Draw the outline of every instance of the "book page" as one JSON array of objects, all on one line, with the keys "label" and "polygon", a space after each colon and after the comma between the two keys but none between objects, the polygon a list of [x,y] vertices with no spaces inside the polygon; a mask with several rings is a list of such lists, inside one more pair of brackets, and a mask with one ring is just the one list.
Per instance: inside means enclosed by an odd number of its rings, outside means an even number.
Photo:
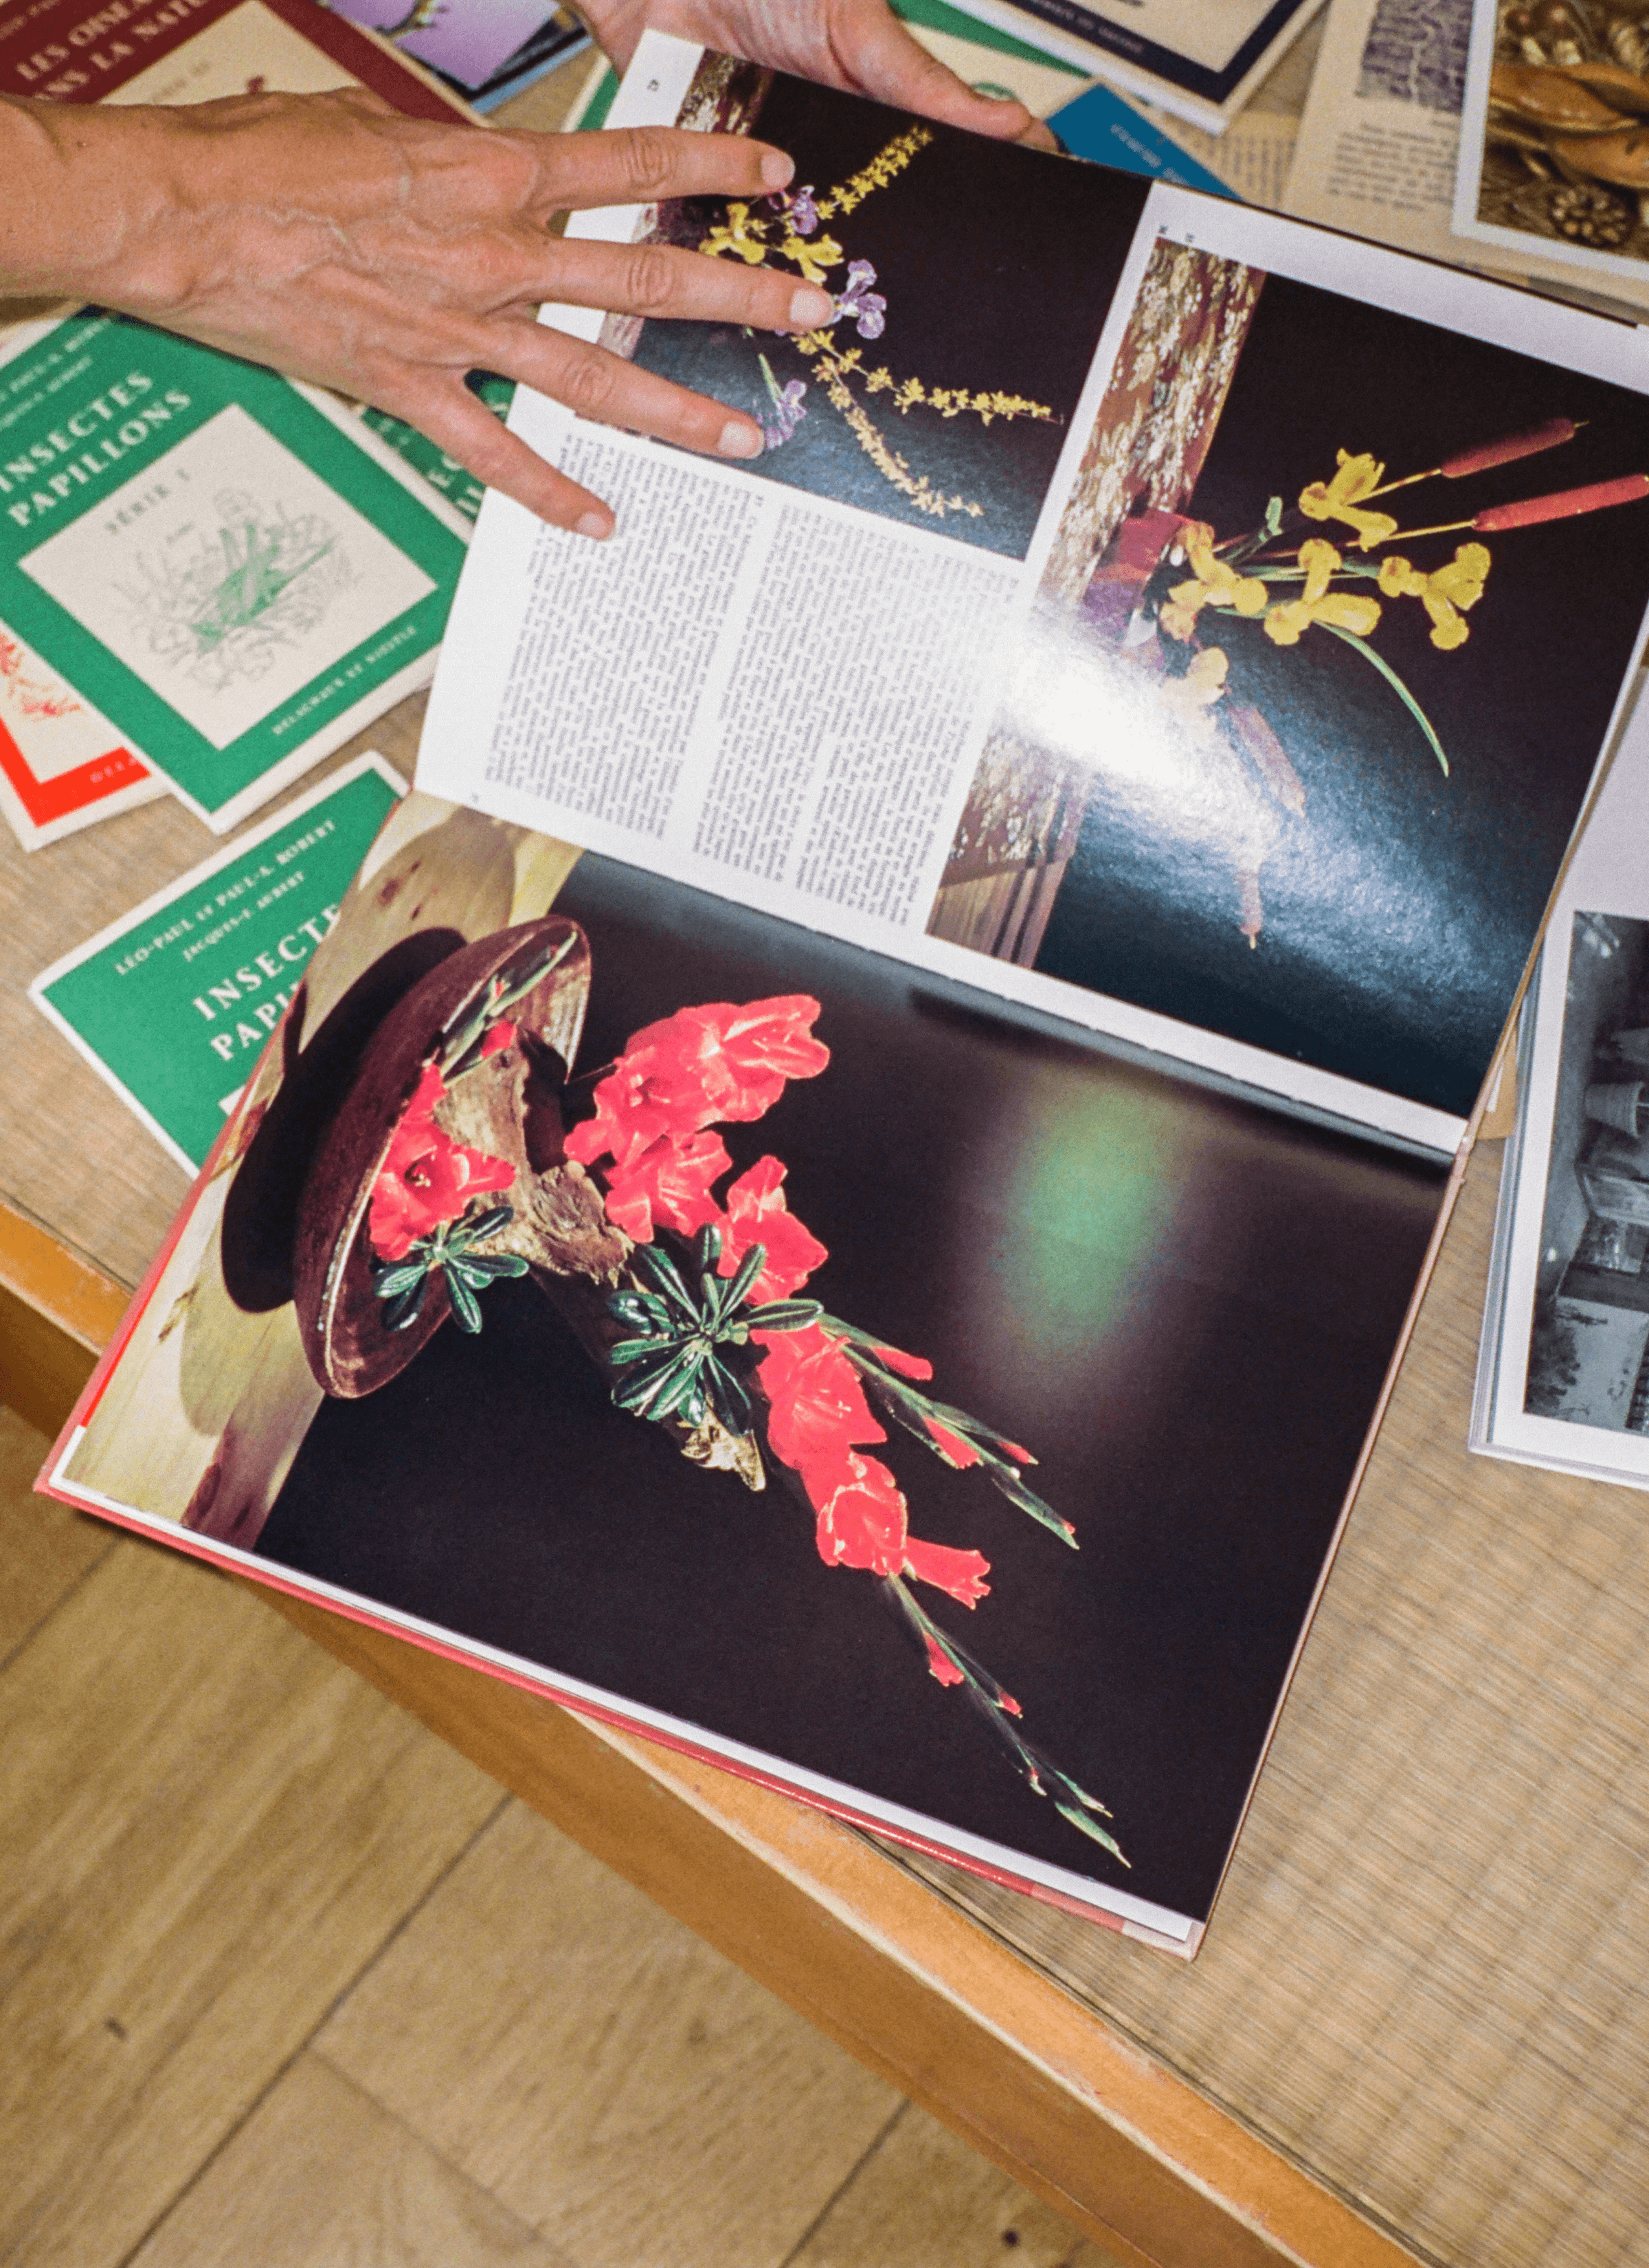
[{"label": "book page", "polygon": [[[1293,215],[1424,256],[1572,289],[1587,280],[1557,261],[1531,235],[1514,245],[1458,235],[1453,212],[1472,20],[1472,0],[1333,0],[1298,138],[1283,209]],[[1649,285],[1615,275],[1594,280],[1595,288],[1635,306],[1649,307]]]},{"label": "book page", "polygon": [[1519,1125],[1508,1158],[1497,1236],[1496,1300],[1485,1330],[1474,1419],[1474,1447],[1649,1488],[1649,888],[1642,866],[1643,827],[1649,803],[1649,711],[1639,706],[1557,899],[1528,1009],[1520,1072]]},{"label": "book page", "polygon": [[[455,610],[419,766],[423,785],[1403,1139],[1452,1147],[1487,1069],[1643,630],[1649,557],[1600,575],[1593,527],[1528,500],[1631,474],[1649,455],[1642,349],[1618,328],[1209,200],[977,143],[962,151],[978,238],[961,242],[942,131],[784,80],[760,92],[762,130],[797,150],[817,227],[795,239],[842,290],[843,321],[799,342],[689,324],[607,325],[608,344],[761,418],[769,447],[754,466],[712,465],[518,397],[515,430],[618,507],[618,536],[592,547],[490,497]],[[628,81],[615,116],[732,117],[746,92],[691,49],[661,42]],[[709,247],[762,217],[708,204],[639,220],[653,234]],[[1001,276],[1017,247],[1020,274],[984,312],[952,284],[988,255]],[[1567,636],[1590,657],[1583,683],[1551,666]],[[598,225],[624,241],[640,217],[607,213]],[[1392,511],[1355,502],[1395,485]]]}]

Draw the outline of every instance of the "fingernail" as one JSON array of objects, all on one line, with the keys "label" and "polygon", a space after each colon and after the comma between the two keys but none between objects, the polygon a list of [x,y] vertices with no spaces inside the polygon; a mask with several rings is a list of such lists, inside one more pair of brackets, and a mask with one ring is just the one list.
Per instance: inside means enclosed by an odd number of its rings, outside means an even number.
[{"label": "fingernail", "polygon": [[835,303],[829,294],[813,287],[802,287],[793,294],[790,306],[790,320],[794,326],[812,329],[829,321],[835,314]]},{"label": "fingernail", "polygon": [[723,429],[718,446],[719,453],[725,456],[746,459],[762,454],[765,446],[764,437],[757,426],[738,422],[729,422]]},{"label": "fingernail", "polygon": [[777,151],[768,151],[761,160],[761,173],[764,185],[770,189],[783,189],[791,181],[794,173],[794,162],[790,157]]},{"label": "fingernail", "polygon": [[604,541],[612,534],[614,523],[606,515],[591,511],[580,518],[577,524],[577,533],[597,541]]}]

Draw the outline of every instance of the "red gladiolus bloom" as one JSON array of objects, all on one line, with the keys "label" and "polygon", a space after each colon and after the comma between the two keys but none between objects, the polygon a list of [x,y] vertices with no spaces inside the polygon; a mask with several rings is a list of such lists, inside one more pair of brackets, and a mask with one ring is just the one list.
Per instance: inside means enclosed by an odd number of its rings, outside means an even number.
[{"label": "red gladiolus bloom", "polygon": [[490,1027],[484,1035],[481,1049],[481,1058],[485,1059],[507,1049],[513,1044],[518,1035],[519,1026],[514,1022],[507,1020],[501,1020]]},{"label": "red gladiolus bloom", "polygon": [[948,1686],[964,1683],[964,1674],[951,1657],[936,1641],[931,1635],[924,1634],[930,1674],[942,1685]]},{"label": "red gladiolus bloom", "polygon": [[907,1536],[904,1546],[903,1570],[917,1580],[942,1590],[970,1609],[990,1590],[983,1579],[990,1571],[989,1564],[977,1550],[961,1550]]},{"label": "red gladiolus bloom", "polygon": [[369,1208],[368,1233],[372,1248],[380,1258],[392,1262],[402,1259],[414,1244],[440,1226],[460,1218],[474,1197],[510,1189],[515,1177],[513,1166],[473,1147],[456,1144],[433,1123],[432,1112],[445,1089],[438,1066],[426,1064],[394,1132],[386,1159],[375,1179]]},{"label": "red gladiolus bloom", "polygon": [[732,1161],[718,1134],[705,1130],[681,1143],[664,1138],[639,1154],[629,1166],[615,1166],[608,1170],[606,1211],[617,1226],[637,1242],[652,1242],[655,1223],[661,1223],[685,1236],[722,1219],[719,1209],[709,1194],[711,1184],[731,1167]]},{"label": "red gladiolus bloom", "polygon": [[885,1343],[873,1341],[873,1351],[886,1366],[902,1375],[917,1380],[928,1380],[933,1376],[932,1364],[925,1359],[910,1355]]},{"label": "red gladiolus bloom", "polygon": [[839,1481],[850,1449],[887,1439],[870,1410],[857,1373],[841,1351],[841,1344],[816,1324],[799,1332],[755,1334],[766,1351],[756,1378],[769,1403],[769,1440],[776,1454],[802,1475],[811,1501],[818,1510]]},{"label": "red gladiolus bloom", "polygon": [[[862,1458],[850,1449],[843,1454],[827,1496],[817,1504],[816,1545],[826,1565],[842,1565],[886,1576],[901,1572],[907,1548],[905,1501],[888,1469],[876,1460]],[[815,1478],[823,1479],[822,1468],[803,1474],[811,1496]]]},{"label": "red gladiolus bloom", "polygon": [[566,1153],[585,1165],[607,1153],[623,1164],[664,1136],[681,1139],[716,1122],[757,1120],[777,1100],[788,1079],[816,1076],[828,1063],[828,1051],[806,1029],[820,1012],[819,1003],[806,996],[784,996],[743,1005],[715,1004],[687,1008],[634,1035],[611,1075],[596,1087],[597,1116],[571,1131]]},{"label": "red gladiolus bloom", "polygon": [[728,1188],[718,1273],[732,1276],[749,1249],[757,1243],[766,1247],[767,1263],[750,1291],[753,1300],[765,1301],[789,1297],[828,1258],[828,1251],[788,1211],[783,1184],[787,1168],[775,1157],[764,1157]]},{"label": "red gladiolus bloom", "polygon": [[945,1461],[956,1469],[964,1469],[980,1462],[979,1452],[975,1445],[931,1418],[924,1417],[923,1423]]}]

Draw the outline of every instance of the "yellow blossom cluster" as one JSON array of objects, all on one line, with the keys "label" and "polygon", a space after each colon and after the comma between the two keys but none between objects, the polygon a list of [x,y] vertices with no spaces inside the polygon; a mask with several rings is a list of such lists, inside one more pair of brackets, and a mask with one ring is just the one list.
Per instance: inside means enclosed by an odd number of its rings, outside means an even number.
[{"label": "yellow blossom cluster", "polygon": [[1182,676],[1163,680],[1158,695],[1162,704],[1198,746],[1206,745],[1213,739],[1216,728],[1211,711],[1226,691],[1229,659],[1221,648],[1209,647],[1198,651]]},{"label": "yellow blossom cluster", "polygon": [[1413,596],[1420,599],[1432,620],[1431,642],[1440,650],[1451,650],[1465,643],[1469,628],[1461,616],[1481,598],[1491,556],[1484,545],[1474,542],[1458,546],[1454,560],[1429,574],[1415,569],[1405,558],[1390,555],[1380,563],[1378,587],[1388,597]]},{"label": "yellow blossom cluster", "polygon": [[851,211],[872,192],[886,186],[909,164],[916,154],[935,139],[931,129],[917,124],[883,147],[863,170],[816,202],[816,210],[821,222]]},{"label": "yellow blossom cluster", "polygon": [[1188,640],[1192,635],[1196,615],[1205,605],[1214,604],[1250,618],[1264,612],[1268,595],[1266,584],[1257,578],[1241,577],[1215,553],[1213,528],[1204,523],[1190,522],[1181,533],[1180,540],[1195,578],[1174,586],[1158,617],[1162,629],[1178,640]]},{"label": "yellow blossom cluster", "polygon": [[891,393],[891,406],[906,415],[912,407],[929,407],[949,419],[965,412],[978,416],[987,427],[996,417],[1049,420],[1053,413],[1049,406],[998,391],[971,393],[965,387],[953,389],[929,387],[917,376],[898,379],[884,366],[865,368],[861,347],[839,348],[829,331],[821,330],[800,335],[793,342],[800,354],[829,368],[843,380],[862,379],[867,394]]},{"label": "yellow blossom cluster", "polygon": [[771,247],[767,240],[767,222],[752,218],[747,202],[730,202],[725,224],[713,228],[701,241],[697,250],[712,257],[730,254],[754,267],[763,263]]},{"label": "yellow blossom cluster", "polygon": [[1336,519],[1355,530],[1358,548],[1366,550],[1396,533],[1398,522],[1388,514],[1359,509],[1362,500],[1381,486],[1385,468],[1370,453],[1354,456],[1341,449],[1336,452],[1337,470],[1330,482],[1311,483],[1299,495],[1299,510],[1307,517],[1321,521]]},{"label": "yellow blossom cluster", "polygon": [[821,357],[820,376],[835,407],[841,412],[861,446],[885,478],[908,498],[914,507],[930,516],[941,519],[953,512],[976,518],[983,517],[982,505],[960,496],[946,497],[932,488],[926,476],[913,476],[905,460],[892,451],[861,405],[856,401],[834,363],[828,357]]},{"label": "yellow blossom cluster", "polygon": [[1381,609],[1377,600],[1366,595],[1329,590],[1329,580],[1341,566],[1341,554],[1325,540],[1313,538],[1301,544],[1298,560],[1306,578],[1299,597],[1270,608],[1264,622],[1265,633],[1278,646],[1295,645],[1307,628],[1320,622],[1366,638],[1379,623]]}]

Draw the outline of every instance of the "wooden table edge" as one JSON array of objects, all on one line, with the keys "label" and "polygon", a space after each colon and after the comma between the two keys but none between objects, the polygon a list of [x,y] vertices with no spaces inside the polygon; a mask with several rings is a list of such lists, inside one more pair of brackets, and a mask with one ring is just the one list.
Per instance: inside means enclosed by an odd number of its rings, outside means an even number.
[{"label": "wooden table edge", "polygon": [[[1127,2263],[1148,2268],[1411,2268],[1413,2254],[848,1827],[736,1776],[576,1716],[556,1703],[299,1600],[265,1591],[274,1608],[852,2053]],[[0,1203],[0,1398],[43,1432],[56,1432],[124,1311],[130,1293],[25,1215]]]}]

